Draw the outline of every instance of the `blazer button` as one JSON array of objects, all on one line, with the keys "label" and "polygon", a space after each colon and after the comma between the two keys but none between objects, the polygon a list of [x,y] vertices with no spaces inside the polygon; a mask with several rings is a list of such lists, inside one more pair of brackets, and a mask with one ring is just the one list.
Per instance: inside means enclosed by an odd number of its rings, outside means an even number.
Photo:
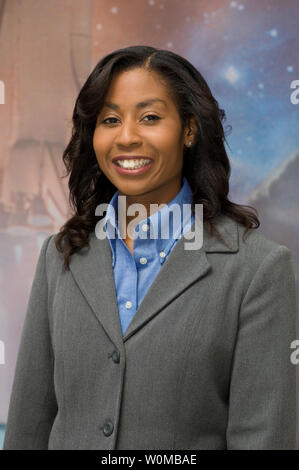
[{"label": "blazer button", "polygon": [[114,427],[112,422],[108,420],[104,423],[103,430],[103,432],[105,436],[110,436],[112,434]]},{"label": "blazer button", "polygon": [[114,350],[112,354],[112,359],[114,363],[119,363],[120,361],[120,354],[118,350]]}]

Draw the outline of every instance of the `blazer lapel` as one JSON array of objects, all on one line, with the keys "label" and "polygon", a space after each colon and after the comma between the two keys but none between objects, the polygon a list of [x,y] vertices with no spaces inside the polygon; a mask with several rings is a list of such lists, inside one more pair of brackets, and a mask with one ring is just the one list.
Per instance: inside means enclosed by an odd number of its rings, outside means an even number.
[{"label": "blazer lapel", "polygon": [[112,263],[112,255],[108,239],[106,237],[102,240],[97,238],[93,231],[89,238],[89,248],[85,247],[71,256],[70,266],[70,270],[77,284],[93,311],[102,326],[115,345],[122,351],[123,345],[123,341],[119,317]]},{"label": "blazer lapel", "polygon": [[[221,233],[230,245],[230,248],[219,242],[215,235],[210,237],[204,225],[203,230],[203,244],[201,248],[197,250],[184,250],[184,243],[189,242],[184,236],[178,241],[148,290],[127,329],[123,337],[124,342],[154,316],[190,285],[206,275],[210,271],[211,266],[206,255],[207,252],[220,251],[234,252],[238,250],[238,236],[236,223],[232,219],[224,218],[218,219],[217,228]],[[191,229],[194,232],[194,223]]]},{"label": "blazer lapel", "polygon": [[[222,215],[217,218],[216,225],[217,229],[221,234],[229,246],[224,245],[215,235],[210,236],[205,226],[203,228],[203,246],[197,250],[184,250],[184,242],[191,243],[183,236],[177,243],[158,273],[143,299],[124,335],[122,337],[114,280],[111,249],[107,237],[101,240],[97,238],[94,232],[90,234],[89,246],[71,256],[70,269],[79,287],[107,334],[115,344],[121,349],[124,342],[160,311],[191,284],[208,273],[211,267],[206,254],[208,252],[238,252],[238,228],[237,223],[228,217]],[[193,224],[191,231],[195,230]]]}]

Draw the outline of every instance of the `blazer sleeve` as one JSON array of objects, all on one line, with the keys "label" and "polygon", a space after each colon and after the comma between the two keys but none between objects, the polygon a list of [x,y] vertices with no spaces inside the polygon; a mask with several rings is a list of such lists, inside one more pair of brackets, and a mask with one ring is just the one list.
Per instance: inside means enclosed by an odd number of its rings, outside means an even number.
[{"label": "blazer sleeve", "polygon": [[296,304],[295,279],[290,250],[282,245],[277,245],[264,259],[254,276],[250,284],[242,303],[239,314],[239,327],[232,365],[230,382],[229,409],[227,432],[227,449],[234,449],[283,450],[296,448],[296,369],[289,359],[293,349],[289,348],[296,335]]},{"label": "blazer sleeve", "polygon": [[40,253],[32,285],[19,347],[12,390],[10,399],[3,450],[20,450],[25,449],[29,450],[47,449],[49,436],[57,410],[53,379],[53,369],[54,361],[48,319],[48,292],[46,268],[46,252],[51,236],[44,240]]}]

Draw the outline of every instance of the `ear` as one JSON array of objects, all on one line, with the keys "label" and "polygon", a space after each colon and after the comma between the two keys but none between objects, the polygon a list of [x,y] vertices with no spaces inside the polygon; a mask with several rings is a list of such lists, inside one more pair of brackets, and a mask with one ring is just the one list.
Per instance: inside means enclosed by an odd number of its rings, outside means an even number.
[{"label": "ear", "polygon": [[195,136],[197,132],[198,128],[196,121],[194,117],[195,116],[191,116],[187,119],[186,124],[184,130],[184,142],[185,146],[190,147],[190,142],[192,143],[191,146],[194,142]]}]

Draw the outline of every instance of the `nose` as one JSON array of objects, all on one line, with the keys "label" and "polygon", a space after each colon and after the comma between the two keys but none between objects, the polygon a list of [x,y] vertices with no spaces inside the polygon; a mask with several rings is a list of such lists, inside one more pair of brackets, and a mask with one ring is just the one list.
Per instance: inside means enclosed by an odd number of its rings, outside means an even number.
[{"label": "nose", "polygon": [[140,143],[141,141],[140,135],[139,135],[136,123],[131,120],[127,120],[122,122],[121,126],[119,126],[117,135],[115,141],[118,145],[128,146],[133,144]]}]

